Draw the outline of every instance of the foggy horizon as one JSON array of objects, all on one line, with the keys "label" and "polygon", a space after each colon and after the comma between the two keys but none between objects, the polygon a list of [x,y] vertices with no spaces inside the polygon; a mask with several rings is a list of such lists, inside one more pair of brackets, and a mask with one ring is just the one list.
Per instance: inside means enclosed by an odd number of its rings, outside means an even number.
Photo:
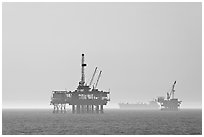
[{"label": "foggy horizon", "polygon": [[[182,101],[181,108],[202,108],[202,13],[202,3],[98,3],[4,3],[2,5],[2,108],[52,108],[50,104],[51,91],[56,90],[61,90],[74,91],[77,87],[81,77],[81,54],[85,53],[85,62],[87,66],[85,69],[85,79],[88,84],[94,71],[95,67],[102,71],[102,75],[98,85],[99,90],[108,91],[110,88],[110,102],[103,108],[119,108],[118,103],[133,103],[142,102],[146,103],[160,96],[166,97],[166,93],[170,91],[175,80],[177,81],[175,89],[175,97]],[[93,82],[96,81],[97,74]],[[72,106],[67,105],[69,109]]]},{"label": "foggy horizon", "polygon": [[[53,106],[49,105],[43,107],[37,106],[32,107],[34,106],[31,107],[29,106],[16,106],[2,107],[2,109],[46,109],[53,110]],[[202,106],[196,105],[198,104],[194,105],[193,104],[195,103],[190,103],[189,107],[188,105],[186,105],[181,107],[180,109],[202,109]],[[120,108],[118,104],[116,103],[117,104],[112,104],[110,103],[106,105],[105,104],[104,109],[118,109]],[[71,105],[67,105],[66,108],[67,109],[71,111]],[[144,110],[146,109],[141,109],[141,110],[138,111]],[[130,110],[132,109],[128,109],[126,110]],[[148,109],[146,110],[150,111],[152,110],[148,110]],[[125,108],[124,110],[126,111]],[[145,101],[144,103],[146,103]]]}]

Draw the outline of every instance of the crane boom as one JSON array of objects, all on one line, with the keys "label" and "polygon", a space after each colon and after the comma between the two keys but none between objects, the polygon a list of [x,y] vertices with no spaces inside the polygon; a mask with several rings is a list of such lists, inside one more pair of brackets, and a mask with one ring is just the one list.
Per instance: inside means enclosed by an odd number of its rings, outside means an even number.
[{"label": "crane boom", "polygon": [[174,88],[175,88],[176,81],[175,81],[172,88],[172,98],[174,98],[174,94],[175,90]]},{"label": "crane boom", "polygon": [[174,90],[176,82],[177,81],[175,81],[172,87],[172,89],[170,93],[170,98],[172,94],[172,100],[174,97],[175,88]]},{"label": "crane boom", "polygon": [[89,84],[90,87],[92,83],[96,73],[97,69],[97,66],[94,71],[93,75]]},{"label": "crane boom", "polygon": [[101,76],[102,71],[100,71],[98,78],[96,83],[95,88],[97,88],[98,83]]}]

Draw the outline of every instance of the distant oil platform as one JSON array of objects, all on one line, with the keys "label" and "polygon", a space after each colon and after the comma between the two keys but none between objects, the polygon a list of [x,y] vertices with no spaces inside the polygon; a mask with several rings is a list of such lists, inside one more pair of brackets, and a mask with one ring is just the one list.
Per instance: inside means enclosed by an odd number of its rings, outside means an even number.
[{"label": "distant oil platform", "polygon": [[167,92],[167,96],[166,100],[164,97],[158,97],[157,102],[158,100],[158,102],[161,106],[161,110],[178,110],[180,107],[180,105],[182,101],[179,101],[178,98],[174,98],[175,88],[176,81],[175,81],[172,87],[172,90],[169,92]]},{"label": "distant oil platform", "polygon": [[147,103],[137,103],[133,104],[129,103],[119,103],[119,108],[122,109],[126,109],[143,110],[154,110],[158,109],[165,110],[178,110],[180,107],[180,105],[182,101],[179,101],[178,98],[174,98],[175,87],[176,81],[175,81],[170,92],[171,93],[167,92],[167,96],[166,100],[165,97],[158,97],[157,99],[150,101]]},{"label": "distant oil platform", "polygon": [[66,112],[66,104],[68,104],[72,106],[72,113],[103,113],[104,111],[103,106],[107,104],[108,100],[109,102],[110,100],[109,96],[110,92],[106,92],[101,90],[98,90],[97,87],[99,80],[101,76],[102,71],[100,71],[97,79],[96,84],[94,84],[92,85],[97,69],[97,67],[96,67],[92,77],[89,84],[85,83],[85,67],[87,66],[84,62],[84,54],[82,54],[81,69],[81,79],[77,88],[75,91],[69,91],[69,92],[65,90],[66,91],[58,90],[52,91],[52,95],[50,105],[53,105],[54,107],[54,111],[52,112]]}]

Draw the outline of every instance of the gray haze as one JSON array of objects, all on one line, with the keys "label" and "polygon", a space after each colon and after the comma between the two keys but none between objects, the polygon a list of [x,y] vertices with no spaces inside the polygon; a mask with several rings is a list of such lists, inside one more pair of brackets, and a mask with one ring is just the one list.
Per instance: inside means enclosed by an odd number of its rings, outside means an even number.
[{"label": "gray haze", "polygon": [[75,90],[80,79],[80,72],[81,54],[85,53],[85,61],[88,65],[85,71],[87,83],[89,81],[96,66],[103,71],[102,76],[98,85],[98,89],[108,90],[110,87],[111,93],[111,101],[107,107],[117,107],[117,103],[122,102],[128,102],[132,103],[149,101],[158,96],[165,96],[167,91],[170,91],[174,80],[177,80],[175,97],[183,101],[180,107],[201,107],[202,97],[202,18],[202,3],[3,3],[3,64],[2,68],[3,74],[3,90],[2,97],[3,107],[50,107],[49,103],[52,90],[60,89]]}]

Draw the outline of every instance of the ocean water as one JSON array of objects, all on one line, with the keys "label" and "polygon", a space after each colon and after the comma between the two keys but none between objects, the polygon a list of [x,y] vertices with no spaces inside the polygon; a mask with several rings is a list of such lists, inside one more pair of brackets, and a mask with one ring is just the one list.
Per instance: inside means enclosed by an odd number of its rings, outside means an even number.
[{"label": "ocean water", "polygon": [[202,134],[202,110],[182,110],[175,112],[170,112],[157,110],[153,111],[148,111],[140,110],[140,111],[112,109],[105,109],[103,114],[72,114],[69,109],[67,113],[52,113],[52,110],[39,110],[35,109],[25,110],[14,110],[2,109],[2,134],[16,135],[23,134],[47,135],[56,134],[67,134],[88,135],[86,134],[95,135],[106,135],[104,134],[113,135],[156,135],[165,135],[196,134]]}]

